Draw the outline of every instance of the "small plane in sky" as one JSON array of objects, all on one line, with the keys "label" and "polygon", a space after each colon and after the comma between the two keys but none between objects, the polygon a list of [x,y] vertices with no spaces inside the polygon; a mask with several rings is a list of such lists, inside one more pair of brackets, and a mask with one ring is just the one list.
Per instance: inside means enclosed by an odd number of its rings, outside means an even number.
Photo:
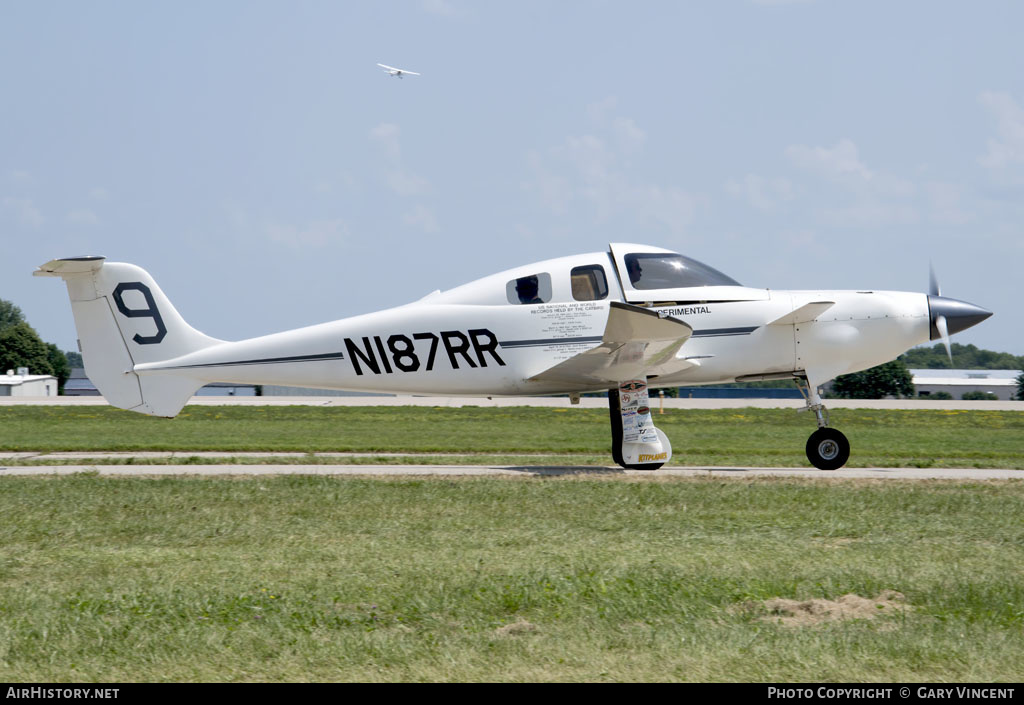
[{"label": "small plane in sky", "polygon": [[405,75],[412,75],[417,76],[422,75],[419,73],[405,70],[378,63],[377,65],[382,68],[391,76],[395,76],[401,79]]},{"label": "small plane in sky", "polygon": [[929,294],[886,291],[774,290],[751,288],[698,261],[672,251],[644,245],[612,243],[608,251],[552,259],[510,269],[399,307],[234,343],[211,338],[188,325],[147,272],[135,265],[109,262],[98,256],[56,259],[39,266],[35,275],[61,277],[66,282],[87,374],[111,405],[155,416],[174,417],[198,389],[207,383],[270,384],[355,391],[454,396],[511,396],[568,394],[574,404],[582,393],[608,391],[613,460],[625,468],[653,470],[671,460],[671,440],[652,422],[649,388],[784,379],[795,381],[819,426],[806,443],[806,456],[815,467],[829,471],[843,466],[851,449],[843,433],[831,427],[818,387],[835,377],[888,362],[915,345],[947,338],[990,317],[991,311],[941,295],[933,276]]}]

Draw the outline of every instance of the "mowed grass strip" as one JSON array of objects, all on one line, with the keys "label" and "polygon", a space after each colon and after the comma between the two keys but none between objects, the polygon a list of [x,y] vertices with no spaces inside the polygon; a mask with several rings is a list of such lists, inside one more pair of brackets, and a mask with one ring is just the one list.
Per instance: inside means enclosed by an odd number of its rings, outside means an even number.
[{"label": "mowed grass strip", "polygon": [[[141,451],[148,450],[253,452],[400,452],[442,454],[542,454],[583,456],[585,465],[598,458],[609,465],[610,430],[607,411],[599,409],[518,407],[500,408],[342,407],[188,407],[175,419],[159,419],[108,407],[25,406],[0,408],[0,451]],[[848,466],[916,467],[974,467],[1024,469],[1024,414],[1015,411],[865,410],[835,410],[830,422],[849,437],[853,448]],[[807,466],[803,445],[814,428],[813,417],[790,409],[670,410],[653,418],[672,440],[675,465],[746,466]],[[565,465],[582,462],[567,456]]]},{"label": "mowed grass strip", "polygon": [[323,455],[273,456],[221,456],[213,457],[183,454],[173,457],[134,456],[129,453],[122,457],[69,458],[50,456],[35,456],[24,458],[0,458],[0,467],[36,467],[85,466],[92,469],[104,466],[158,465],[177,466],[200,465],[227,465],[236,466],[275,465],[328,466],[351,465],[365,466],[382,465],[435,465],[442,466],[475,465],[557,469],[557,468],[619,471],[619,466],[608,467],[611,461],[607,455],[569,454],[545,454],[513,455],[500,453],[455,455],[427,454],[394,455],[386,454]]},{"label": "mowed grass strip", "polygon": [[[13,682],[240,681],[832,681],[1019,682],[1024,676],[1024,482],[992,483],[533,478],[385,479],[321,477],[228,478],[71,478],[0,478],[0,679]],[[763,605],[772,598],[838,600],[848,593],[871,599],[890,591],[902,592],[904,609],[790,626]]]}]

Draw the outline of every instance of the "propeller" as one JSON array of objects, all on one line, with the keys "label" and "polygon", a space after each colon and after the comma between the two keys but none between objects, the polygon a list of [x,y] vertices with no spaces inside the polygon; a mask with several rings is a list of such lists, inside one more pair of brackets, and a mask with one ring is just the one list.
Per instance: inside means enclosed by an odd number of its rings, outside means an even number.
[{"label": "propeller", "polygon": [[[946,317],[942,314],[934,316],[934,324],[936,329],[947,352],[951,369],[953,366],[953,361]],[[932,263],[930,261],[929,270],[929,296],[940,297],[941,292],[938,280]]]}]

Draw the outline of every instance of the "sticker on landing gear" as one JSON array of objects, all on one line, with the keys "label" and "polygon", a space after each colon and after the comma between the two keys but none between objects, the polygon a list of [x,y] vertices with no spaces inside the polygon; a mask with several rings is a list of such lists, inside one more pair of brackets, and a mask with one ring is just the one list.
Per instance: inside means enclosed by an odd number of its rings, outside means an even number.
[{"label": "sticker on landing gear", "polygon": [[624,442],[638,442],[645,443],[656,442],[657,437],[654,432],[648,402],[647,386],[645,380],[630,380],[619,384],[620,408]]},{"label": "sticker on landing gear", "polygon": [[639,462],[642,463],[654,462],[659,461],[666,461],[668,456],[667,452],[662,452],[655,454],[645,454],[643,453],[639,454]]},{"label": "sticker on landing gear", "polygon": [[636,442],[640,436],[639,420],[635,411],[626,410],[622,414],[622,418],[623,438],[624,442]]}]

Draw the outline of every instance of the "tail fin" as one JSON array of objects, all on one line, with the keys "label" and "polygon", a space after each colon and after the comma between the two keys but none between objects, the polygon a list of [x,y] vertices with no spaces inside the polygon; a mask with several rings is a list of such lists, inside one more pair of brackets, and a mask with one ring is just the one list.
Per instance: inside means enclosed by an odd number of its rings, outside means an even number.
[{"label": "tail fin", "polygon": [[42,265],[33,273],[38,276],[59,276],[66,282],[87,375],[111,405],[151,415],[170,417],[176,415],[192,395],[203,385],[202,381],[175,375],[138,375],[133,371],[136,364],[162,361],[218,344],[222,341],[206,336],[186,323],[148,273],[137,266],[123,263],[107,263],[103,257],[83,257],[53,260]]}]

